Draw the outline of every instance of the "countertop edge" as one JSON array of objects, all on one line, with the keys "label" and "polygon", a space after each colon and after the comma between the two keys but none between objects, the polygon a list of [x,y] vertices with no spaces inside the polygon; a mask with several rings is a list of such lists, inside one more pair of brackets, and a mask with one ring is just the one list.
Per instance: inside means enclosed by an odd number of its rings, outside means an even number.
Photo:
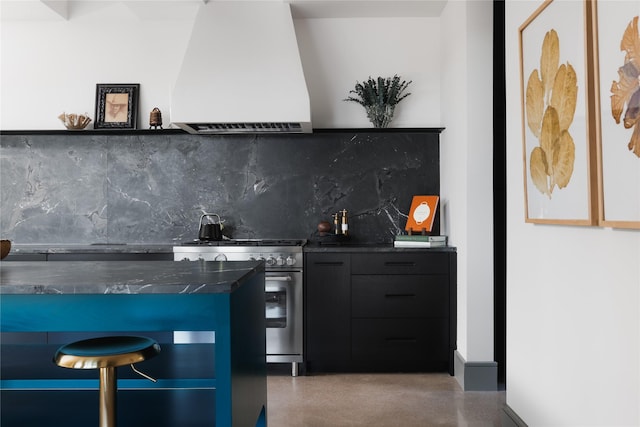
[{"label": "countertop edge", "polygon": [[45,254],[65,254],[86,253],[90,254],[119,253],[142,254],[159,253],[173,253],[173,247],[180,244],[12,244],[10,255]]},{"label": "countertop edge", "polygon": [[[181,242],[174,244],[18,244],[12,245],[11,252],[12,257],[23,255],[76,254],[168,254],[173,253],[173,246],[182,246]],[[453,246],[416,248],[395,248],[392,243],[374,244],[332,245],[322,245],[308,244],[303,247],[303,252],[414,252],[419,251],[442,252],[455,252],[457,248]]]},{"label": "countertop edge", "polygon": [[377,245],[327,245],[317,246],[315,245],[305,246],[303,250],[307,253],[330,253],[334,252],[349,253],[369,253],[382,252],[386,253],[393,252],[431,252],[456,252],[456,247],[452,246],[424,247],[415,247],[411,248],[395,247],[391,244],[379,244]]}]

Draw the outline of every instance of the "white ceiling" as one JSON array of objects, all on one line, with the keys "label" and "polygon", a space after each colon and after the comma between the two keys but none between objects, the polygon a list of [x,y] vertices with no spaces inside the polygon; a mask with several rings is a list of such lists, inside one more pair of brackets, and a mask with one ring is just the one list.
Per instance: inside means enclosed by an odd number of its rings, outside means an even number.
[{"label": "white ceiling", "polygon": [[[448,0],[256,0],[260,1],[283,1],[291,5],[293,17],[298,19],[317,18],[395,17],[439,17]],[[156,9],[162,8],[181,9],[188,9],[202,2],[206,3],[210,1],[257,1],[255,0],[136,0],[132,1],[112,0],[0,0],[0,19],[7,21],[25,20],[30,21],[72,19],[74,15],[74,9],[85,9],[91,5],[98,7],[104,7],[110,3],[119,3],[139,9],[143,7],[148,10],[150,14]]]}]

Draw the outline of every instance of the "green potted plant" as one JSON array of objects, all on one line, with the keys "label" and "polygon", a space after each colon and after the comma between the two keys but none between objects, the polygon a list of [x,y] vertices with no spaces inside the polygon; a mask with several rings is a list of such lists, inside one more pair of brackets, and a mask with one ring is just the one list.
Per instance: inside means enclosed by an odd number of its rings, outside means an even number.
[{"label": "green potted plant", "polygon": [[397,75],[394,76],[385,78],[379,77],[374,80],[370,76],[368,80],[362,83],[356,82],[355,88],[348,93],[356,95],[354,96],[349,96],[343,101],[355,102],[361,105],[365,108],[368,118],[373,124],[375,128],[387,128],[393,118],[395,107],[402,100],[412,93],[403,93],[413,81],[406,82]]}]

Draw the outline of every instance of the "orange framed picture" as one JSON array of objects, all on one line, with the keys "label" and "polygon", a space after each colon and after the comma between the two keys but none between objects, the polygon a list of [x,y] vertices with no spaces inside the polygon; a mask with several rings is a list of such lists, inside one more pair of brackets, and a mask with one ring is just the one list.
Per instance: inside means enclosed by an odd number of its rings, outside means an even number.
[{"label": "orange framed picture", "polygon": [[439,196],[435,195],[416,195],[413,198],[406,225],[405,230],[409,232],[423,232],[421,231],[431,232],[439,200]]}]

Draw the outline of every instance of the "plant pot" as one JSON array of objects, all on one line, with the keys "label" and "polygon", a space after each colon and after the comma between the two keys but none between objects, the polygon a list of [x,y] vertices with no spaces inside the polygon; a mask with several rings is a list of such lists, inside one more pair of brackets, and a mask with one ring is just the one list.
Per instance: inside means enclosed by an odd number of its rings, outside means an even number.
[{"label": "plant pot", "polygon": [[388,127],[393,118],[395,106],[393,105],[386,104],[382,105],[377,105],[365,106],[366,113],[368,118],[373,124],[375,128],[384,128]]}]

